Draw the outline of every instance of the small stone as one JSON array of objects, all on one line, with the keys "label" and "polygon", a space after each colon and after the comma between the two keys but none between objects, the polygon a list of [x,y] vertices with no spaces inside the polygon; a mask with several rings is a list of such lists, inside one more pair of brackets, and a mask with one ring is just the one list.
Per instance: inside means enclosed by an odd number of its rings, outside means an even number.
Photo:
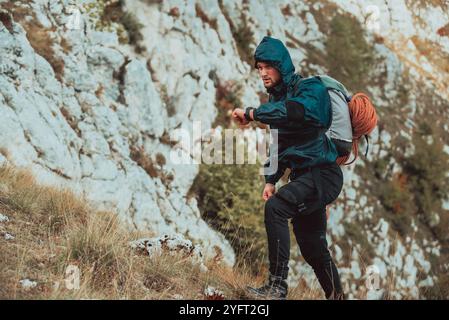
[{"label": "small stone", "polygon": [[225,297],[223,292],[214,288],[214,287],[209,286],[204,290],[204,294],[207,300],[224,300]]},{"label": "small stone", "polygon": [[12,240],[16,238],[12,235],[8,233],[5,233],[4,235],[4,239],[7,240]]},{"label": "small stone", "polygon": [[200,271],[204,273],[208,271],[210,270],[206,267],[208,266],[205,266],[202,262],[200,265]]},{"label": "small stone", "polygon": [[24,279],[19,281],[22,286],[24,289],[28,289],[35,288],[37,286],[37,282],[36,282],[28,279]]}]

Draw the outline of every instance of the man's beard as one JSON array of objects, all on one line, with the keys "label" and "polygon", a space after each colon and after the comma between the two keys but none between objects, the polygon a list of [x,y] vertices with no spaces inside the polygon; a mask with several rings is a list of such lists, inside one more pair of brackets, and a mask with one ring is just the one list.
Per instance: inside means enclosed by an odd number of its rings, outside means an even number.
[{"label": "man's beard", "polygon": [[285,85],[281,85],[282,81],[280,81],[276,83],[270,83],[272,84],[268,87],[265,87],[267,93],[277,95],[282,94],[286,92],[287,88]]},{"label": "man's beard", "polygon": [[274,86],[274,84],[272,80],[271,79],[267,79],[271,82],[267,83],[266,84],[264,80],[264,86],[267,90],[268,89]]}]

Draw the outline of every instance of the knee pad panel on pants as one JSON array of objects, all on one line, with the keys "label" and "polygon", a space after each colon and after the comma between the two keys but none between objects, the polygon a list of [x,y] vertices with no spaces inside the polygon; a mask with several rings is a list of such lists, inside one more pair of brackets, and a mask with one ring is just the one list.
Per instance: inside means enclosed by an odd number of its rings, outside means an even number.
[{"label": "knee pad panel on pants", "polygon": [[275,195],[275,196],[289,204],[295,206],[302,204],[313,196],[315,188],[312,181],[302,180],[295,180],[297,181],[292,181],[285,185],[281,187]]}]

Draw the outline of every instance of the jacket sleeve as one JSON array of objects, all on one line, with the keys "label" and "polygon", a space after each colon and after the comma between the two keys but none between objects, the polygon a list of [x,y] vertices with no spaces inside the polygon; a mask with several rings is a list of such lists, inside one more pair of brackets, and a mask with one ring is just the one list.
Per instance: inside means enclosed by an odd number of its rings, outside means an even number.
[{"label": "jacket sleeve", "polygon": [[[265,177],[265,183],[269,183],[275,185],[283,175],[286,169],[286,168],[280,165],[279,165],[276,172],[272,174],[267,174],[263,177]],[[270,160],[268,160],[264,165],[265,168],[268,168],[270,165]]]},{"label": "jacket sleeve", "polygon": [[275,185],[283,175],[286,169],[285,164],[281,161],[279,161],[279,144],[271,144],[269,151],[269,157],[264,165],[264,172],[265,182]]},{"label": "jacket sleeve", "polygon": [[263,123],[271,125],[282,126],[286,125],[301,128],[306,123],[315,126],[323,126],[327,127],[329,123],[330,111],[330,102],[326,88],[321,83],[318,79],[313,78],[304,80],[300,83],[294,95],[290,99],[274,102],[270,102],[260,105],[254,112],[254,119]]}]

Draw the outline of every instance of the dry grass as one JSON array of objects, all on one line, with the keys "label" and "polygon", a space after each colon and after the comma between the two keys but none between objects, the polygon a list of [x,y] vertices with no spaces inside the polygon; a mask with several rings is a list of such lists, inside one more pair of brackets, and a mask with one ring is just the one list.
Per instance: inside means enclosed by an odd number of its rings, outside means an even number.
[{"label": "dry grass", "polygon": [[449,23],[444,26],[438,29],[437,33],[442,37],[449,37]]},{"label": "dry grass", "polygon": [[[39,185],[28,171],[3,165],[0,169],[0,212],[9,217],[9,221],[0,223],[0,299],[172,299],[181,297],[185,299],[206,299],[203,292],[208,286],[212,286],[224,293],[226,299],[246,299],[245,289],[247,285],[261,284],[265,279],[252,277],[249,269],[232,270],[213,260],[206,262],[209,272],[201,271],[200,266],[184,256],[164,254],[158,257],[152,257],[130,248],[129,241],[150,235],[128,230],[124,224],[120,222],[115,214],[108,212],[97,212],[84,200],[77,197],[68,190],[60,190],[50,187]],[[77,266],[80,271],[80,285],[78,290],[66,289],[66,270],[69,265]],[[290,294],[289,299],[317,298],[317,293],[294,287]],[[24,289],[19,281],[24,279],[29,279],[38,283],[34,288]],[[13,235],[15,239],[7,240],[3,237],[7,233]]]},{"label": "dry grass", "polygon": [[[449,73],[449,55],[440,48],[437,43],[431,41],[426,39],[422,39],[417,36],[413,36],[411,39],[421,55],[425,56],[429,61],[431,63],[437,67],[441,72]],[[444,30],[444,28],[440,29],[440,35],[444,35],[445,29],[449,36],[449,23]]]},{"label": "dry grass", "polygon": [[8,13],[4,12],[0,12],[0,21],[9,32],[12,33],[13,31],[12,21],[11,17]]},{"label": "dry grass", "polygon": [[149,176],[153,178],[159,177],[165,186],[169,187],[171,182],[175,179],[172,173],[167,173],[163,170],[163,166],[166,164],[166,160],[164,156],[160,153],[156,153],[156,159],[154,162],[152,159],[146,152],[142,146],[138,147],[132,146],[130,149],[130,156],[132,160],[133,160],[146,171]]},{"label": "dry grass", "polygon": [[[13,18],[14,22],[19,23],[25,29],[28,40],[36,53],[48,61],[55,73],[56,78],[60,81],[62,81],[64,70],[64,61],[55,54],[54,48],[55,41],[52,35],[56,30],[56,28],[46,28],[40,24],[36,17],[34,12],[26,1],[12,1],[10,2],[2,3],[2,9],[6,11],[8,14],[4,13],[0,16],[0,20],[8,22],[6,25],[8,30],[12,31],[12,25],[7,15],[10,14]],[[71,49],[71,45],[66,41],[64,39],[60,45],[65,52],[69,52]]]},{"label": "dry grass", "polygon": [[27,37],[31,45],[38,55],[42,56],[46,60],[47,60],[52,67],[55,73],[55,77],[60,81],[62,81],[64,70],[64,63],[62,59],[56,56],[53,47],[54,41],[51,36],[51,32],[55,30],[47,29],[45,28],[36,21],[28,24],[21,24],[26,29],[27,33]]},{"label": "dry grass", "polygon": [[202,6],[198,3],[196,3],[195,6],[196,16],[200,18],[203,22],[207,24],[213,29],[217,31],[218,30],[217,19],[210,19],[201,7]]},{"label": "dry grass", "polygon": [[147,172],[148,175],[153,178],[157,177],[159,173],[158,170],[150,156],[148,156],[143,147],[136,147],[132,146],[130,149],[130,156],[133,161],[134,161]]}]

